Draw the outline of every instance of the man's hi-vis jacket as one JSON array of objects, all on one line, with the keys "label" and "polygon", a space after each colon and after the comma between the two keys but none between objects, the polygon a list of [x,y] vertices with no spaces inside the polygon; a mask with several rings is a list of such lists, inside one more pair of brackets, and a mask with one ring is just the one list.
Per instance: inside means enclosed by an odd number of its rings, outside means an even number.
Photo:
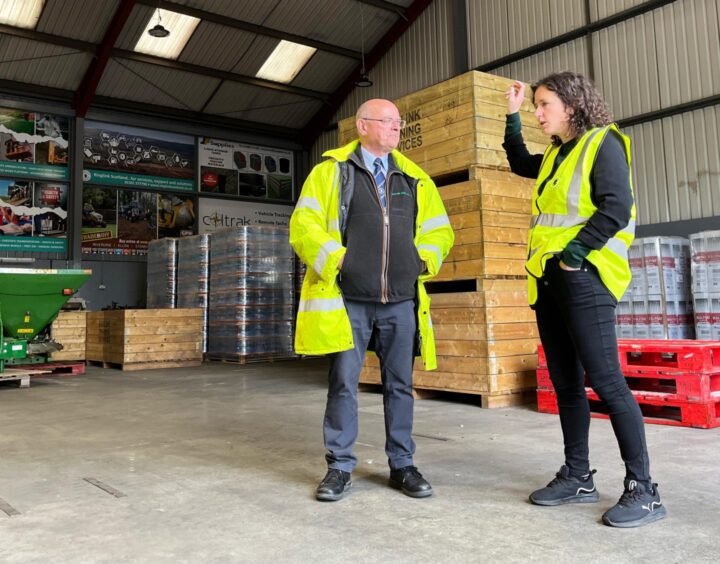
[{"label": "man's hi-vis jacket", "polygon": [[[354,165],[348,163],[349,156],[358,148],[359,141],[355,140],[346,146],[325,152],[327,160],[313,168],[305,183],[290,222],[290,242],[295,251],[308,268],[302,287],[296,328],[295,349],[298,354],[326,354],[352,349],[354,345],[351,326],[337,278],[339,271],[338,266],[347,251],[342,242],[353,185],[348,172]],[[454,235],[442,201],[435,184],[420,167],[395,150],[391,154],[396,167],[403,173],[416,181],[417,207],[414,242],[421,260],[425,262],[427,271],[418,277],[416,305],[419,346],[414,353],[421,355],[425,370],[436,369],[435,343],[430,315],[430,300],[423,283],[437,274],[454,241]]]}]

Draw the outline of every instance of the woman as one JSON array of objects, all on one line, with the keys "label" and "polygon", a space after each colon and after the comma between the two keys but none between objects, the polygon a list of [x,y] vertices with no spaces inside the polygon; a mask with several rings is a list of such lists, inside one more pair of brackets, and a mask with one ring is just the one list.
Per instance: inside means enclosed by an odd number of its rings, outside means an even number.
[{"label": "woman", "polygon": [[615,308],[631,279],[626,253],[634,237],[635,213],[630,171],[630,142],[613,123],[607,106],[591,81],[579,74],[564,72],[548,76],[533,86],[535,114],[544,133],[553,140],[543,155],[530,155],[523,141],[518,111],[526,94],[524,84],[516,81],[506,93],[508,112],[504,147],[513,173],[537,180],[533,196],[533,218],[528,245],[529,303],[534,310],[550,374],[557,396],[565,449],[565,462],[549,485],[530,494],[531,503],[544,506],[571,503],[591,503],[599,500],[589,463],[588,442],[590,412],[585,390],[585,378],[606,404],[626,468],[625,489],[618,503],[603,515],[604,524],[617,527],[639,527],[666,516],[656,485],[651,481],[642,415],[620,369],[615,329]]}]

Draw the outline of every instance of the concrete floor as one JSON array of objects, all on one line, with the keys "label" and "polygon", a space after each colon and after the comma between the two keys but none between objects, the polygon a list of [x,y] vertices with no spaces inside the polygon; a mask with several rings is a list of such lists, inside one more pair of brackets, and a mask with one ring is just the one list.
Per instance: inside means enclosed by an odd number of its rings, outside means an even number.
[{"label": "concrete floor", "polygon": [[[338,503],[315,502],[313,489],[324,474],[321,422],[326,393],[324,359],[242,366],[211,363],[195,369],[125,372],[90,368],[85,376],[34,380],[29,390],[0,385],[0,498],[19,514],[0,513],[0,563],[169,562],[516,562],[719,562],[720,430],[700,430],[651,425],[647,429],[653,472],[669,512],[668,519],[641,529],[619,530],[602,526],[600,516],[621,494],[623,470],[609,421],[592,420],[591,450],[601,502],[597,504],[542,508],[527,503],[528,492],[548,482],[563,460],[558,418],[525,408],[483,410],[467,401],[431,399],[415,402],[416,463],[435,488],[434,498],[414,500],[387,486],[381,395],[367,391],[360,394],[361,430],[353,493]],[[92,485],[85,478],[101,481],[120,498]]]}]

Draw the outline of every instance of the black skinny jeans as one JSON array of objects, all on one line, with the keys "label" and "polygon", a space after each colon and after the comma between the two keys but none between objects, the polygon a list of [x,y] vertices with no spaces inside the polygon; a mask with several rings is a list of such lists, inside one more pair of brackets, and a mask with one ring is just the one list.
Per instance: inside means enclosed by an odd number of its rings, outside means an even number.
[{"label": "black skinny jeans", "polygon": [[649,465],[642,413],[628,386],[620,368],[615,329],[615,310],[617,302],[601,280],[594,266],[585,260],[580,271],[565,271],[560,268],[559,259],[552,257],[547,263],[544,276],[538,282],[538,298],[535,308],[540,337],[546,353],[550,377],[557,394],[560,418],[564,440],[566,463],[573,475],[580,476],[590,473],[588,439],[590,420],[590,411],[585,389],[585,373],[591,386],[607,406],[611,421],[626,468],[626,477],[641,482],[650,483]]}]

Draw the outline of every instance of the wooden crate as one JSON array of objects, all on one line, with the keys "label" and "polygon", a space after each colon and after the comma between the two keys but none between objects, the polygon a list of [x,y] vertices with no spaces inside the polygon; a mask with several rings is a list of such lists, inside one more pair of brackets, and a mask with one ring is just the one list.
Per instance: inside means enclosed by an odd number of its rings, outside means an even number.
[{"label": "wooden crate", "polygon": [[[414,388],[482,395],[482,407],[500,407],[525,403],[533,399],[532,392],[536,387],[536,379],[538,334],[534,314],[527,305],[527,282],[523,279],[476,279],[476,291],[431,294],[431,312],[435,337],[438,367],[436,371],[413,370]],[[373,355],[367,355],[360,379],[361,383],[380,384],[379,360]]]},{"label": "wooden crate", "polygon": [[86,357],[86,349],[87,319],[85,311],[61,311],[51,325],[50,333],[53,340],[63,345],[63,350],[50,354],[52,361],[66,361],[70,360],[83,361]]},{"label": "wooden crate", "polygon": [[441,187],[439,191],[455,233],[455,245],[446,259],[436,280],[454,280],[478,277],[526,277],[524,266],[527,255],[527,237],[531,214],[531,201],[533,182],[503,171],[472,167],[469,180]]},{"label": "wooden crate", "polygon": [[[510,170],[502,145],[505,127],[507,104],[504,93],[513,81],[509,79],[475,71],[464,74],[400,98],[394,101],[407,124],[401,132],[399,150],[419,165],[432,177],[465,170],[474,165]],[[543,152],[550,139],[539,129],[527,88],[528,96],[521,109],[524,138],[531,152]],[[346,144],[357,137],[355,116],[339,122],[339,145]]]},{"label": "wooden crate", "polygon": [[124,370],[170,367],[199,364],[203,359],[202,344],[202,309],[198,308],[174,309],[120,310],[93,312],[87,312],[87,341],[86,356],[87,360],[112,365],[120,365]]}]

